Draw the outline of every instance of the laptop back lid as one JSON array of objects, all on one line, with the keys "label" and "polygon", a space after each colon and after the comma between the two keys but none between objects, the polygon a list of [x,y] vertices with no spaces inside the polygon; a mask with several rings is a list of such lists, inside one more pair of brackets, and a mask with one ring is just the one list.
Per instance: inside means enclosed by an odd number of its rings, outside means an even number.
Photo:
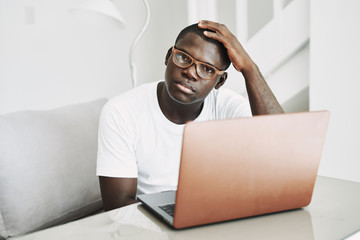
[{"label": "laptop back lid", "polygon": [[260,116],[249,118],[203,122],[191,122],[185,126],[184,132],[178,188],[176,196],[176,204],[173,224],[175,228],[181,228],[281,211],[303,207],[310,203],[323,147],[329,118],[329,111],[311,112]]}]

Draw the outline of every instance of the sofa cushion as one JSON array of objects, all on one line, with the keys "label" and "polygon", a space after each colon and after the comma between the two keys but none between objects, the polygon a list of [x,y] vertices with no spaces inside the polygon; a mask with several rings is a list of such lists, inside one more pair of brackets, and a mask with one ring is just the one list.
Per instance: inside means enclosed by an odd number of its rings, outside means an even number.
[{"label": "sofa cushion", "polygon": [[25,111],[0,115],[0,238],[6,238],[23,234],[79,218],[89,214],[102,208],[102,204],[98,180],[95,173],[97,148],[97,139],[99,115],[106,99],[101,99],[91,102],[68,106],[46,111]]}]

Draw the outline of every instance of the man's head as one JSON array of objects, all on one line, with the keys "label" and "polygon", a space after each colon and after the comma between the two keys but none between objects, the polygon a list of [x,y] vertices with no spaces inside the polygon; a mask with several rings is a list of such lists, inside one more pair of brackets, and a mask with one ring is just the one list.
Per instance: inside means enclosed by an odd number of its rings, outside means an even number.
[{"label": "man's head", "polygon": [[204,35],[204,31],[214,32],[212,30],[208,29],[203,29],[199,28],[197,23],[186,27],[180,32],[175,41],[175,47],[179,40],[180,40],[185,37],[188,33],[193,33],[197,35],[203,39],[204,40],[217,46],[221,51],[220,50],[221,58],[222,56],[224,63],[224,67],[220,70],[225,70],[230,66],[231,62],[228,56],[227,51],[223,44],[215,39],[209,38]]},{"label": "man's head", "polygon": [[[174,100],[180,103],[186,104],[190,104],[203,101],[213,88],[218,89],[223,85],[227,77],[227,73],[223,70],[226,70],[230,64],[230,61],[225,48],[219,41],[209,38],[204,35],[204,31],[211,31],[198,28],[197,24],[189,26],[182,30],[176,39],[174,49],[170,48],[166,56],[165,63],[167,66],[165,74],[165,82],[168,94]],[[205,71],[213,69],[215,73],[212,78],[208,78],[199,71],[205,68]],[[190,62],[190,64],[183,66],[178,62],[181,61]],[[182,55],[177,55],[178,50],[179,51],[185,54]]]}]

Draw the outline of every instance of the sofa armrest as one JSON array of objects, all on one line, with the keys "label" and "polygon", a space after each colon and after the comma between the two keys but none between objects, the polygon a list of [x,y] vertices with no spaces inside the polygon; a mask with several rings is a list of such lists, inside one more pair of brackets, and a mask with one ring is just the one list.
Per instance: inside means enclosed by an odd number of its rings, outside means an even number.
[{"label": "sofa armrest", "polygon": [[87,215],[102,208],[102,204],[98,180],[95,173],[96,163],[98,123],[101,110],[107,99],[100,99],[91,102],[68,106],[46,111],[25,111],[7,114],[0,116],[0,238],[6,238],[23,234],[73,220]]}]

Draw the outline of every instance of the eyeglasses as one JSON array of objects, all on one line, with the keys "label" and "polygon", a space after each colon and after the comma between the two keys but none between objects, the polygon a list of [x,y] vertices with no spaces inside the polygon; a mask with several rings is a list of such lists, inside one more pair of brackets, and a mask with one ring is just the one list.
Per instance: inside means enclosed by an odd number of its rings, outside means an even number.
[{"label": "eyeglasses", "polygon": [[221,71],[210,65],[206,63],[202,62],[196,60],[188,54],[184,52],[173,47],[172,50],[173,57],[172,58],[174,64],[181,68],[187,68],[193,65],[194,63],[196,66],[196,71],[198,75],[202,78],[207,80],[211,80],[217,75],[224,74],[225,70]]}]

